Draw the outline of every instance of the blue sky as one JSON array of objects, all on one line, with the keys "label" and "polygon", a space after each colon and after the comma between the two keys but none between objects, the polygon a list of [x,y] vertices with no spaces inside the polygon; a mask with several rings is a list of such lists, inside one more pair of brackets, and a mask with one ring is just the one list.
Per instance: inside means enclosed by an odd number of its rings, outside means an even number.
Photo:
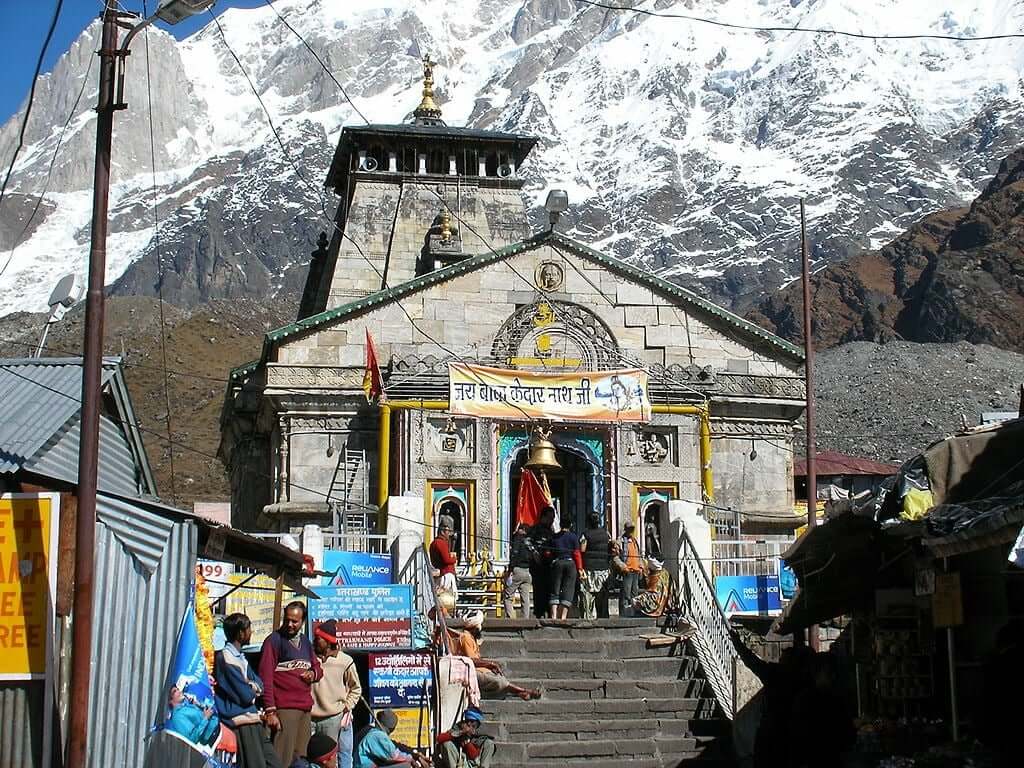
[{"label": "blue sky", "polygon": [[[56,5],[56,0],[0,0],[0,50],[4,51],[6,76],[0,79],[0,123],[6,122],[19,107],[29,92],[35,65]],[[61,54],[65,52],[86,26],[100,14],[103,4],[100,0],[64,0],[59,20],[43,66],[43,72],[49,71]],[[173,27],[161,25],[180,39],[187,36],[209,23],[209,16],[205,13]],[[218,0],[214,9],[217,14],[231,7],[251,7],[263,5],[263,0]],[[142,13],[143,0],[121,0],[121,6],[127,10]],[[151,13],[158,0],[148,0],[148,7]]]}]

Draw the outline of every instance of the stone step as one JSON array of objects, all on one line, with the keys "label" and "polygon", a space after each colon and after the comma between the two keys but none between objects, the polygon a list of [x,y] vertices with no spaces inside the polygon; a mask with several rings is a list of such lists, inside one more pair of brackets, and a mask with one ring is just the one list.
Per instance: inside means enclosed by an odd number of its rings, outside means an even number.
[{"label": "stone step", "polygon": [[547,721],[570,714],[577,719],[610,719],[655,717],[661,719],[673,719],[692,720],[718,717],[715,699],[706,697],[651,698],[641,697],[629,699],[623,698],[589,698],[561,699],[548,698],[527,702],[517,699],[485,700],[481,703],[481,709],[492,719],[502,723],[514,720],[521,722],[536,720]]},{"label": "stone step", "polygon": [[542,678],[619,679],[625,675],[633,679],[654,680],[666,680],[692,678],[699,674],[699,661],[695,658],[686,656],[639,658],[625,661],[619,658],[527,657],[504,657],[495,655],[492,648],[487,647],[487,658],[498,660],[502,665],[507,676],[514,680],[521,677]]},{"label": "stone step", "polygon": [[684,655],[686,644],[683,640],[673,644],[649,648],[647,640],[641,637],[610,637],[586,636],[574,637],[551,635],[539,636],[531,634],[527,636],[500,637],[486,636],[481,650],[489,657],[510,659],[519,658],[560,658],[565,657],[599,659],[618,659],[623,660],[659,658]]},{"label": "stone step", "polygon": [[701,679],[669,680],[632,680],[626,681],[578,678],[521,678],[515,680],[516,684],[529,689],[540,689],[545,699],[552,700],[597,699],[636,699],[681,697],[698,698],[705,690],[705,681]]},{"label": "stone step", "polygon": [[634,758],[657,757],[664,755],[682,755],[696,752],[697,744],[693,738],[634,738],[624,739],[569,740],[526,743],[518,741],[500,742],[495,743],[497,753],[501,755],[502,762],[511,762],[521,766],[536,759],[551,758],[565,759],[582,758]]},{"label": "stone step", "polygon": [[673,738],[694,737],[699,743],[710,736],[697,737],[690,731],[690,721],[678,719],[644,718],[630,718],[608,719],[603,717],[590,719],[572,718],[568,719],[522,720],[516,719],[502,722],[494,721],[484,723],[483,732],[499,740],[533,742],[547,741],[596,739]]}]

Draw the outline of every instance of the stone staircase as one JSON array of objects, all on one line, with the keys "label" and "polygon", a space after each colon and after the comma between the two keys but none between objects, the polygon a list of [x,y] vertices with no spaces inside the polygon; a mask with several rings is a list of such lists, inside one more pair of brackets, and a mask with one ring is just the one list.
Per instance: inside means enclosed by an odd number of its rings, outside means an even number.
[{"label": "stone staircase", "polygon": [[644,637],[660,633],[655,620],[635,619],[560,622],[488,619],[480,654],[501,663],[507,676],[516,684],[544,690],[544,698],[527,703],[515,698],[483,701],[486,731],[496,739],[497,753],[494,768],[531,765],[588,766],[592,768],[676,768],[680,766],[732,766],[729,722],[724,719],[688,642],[681,640],[652,648]]}]

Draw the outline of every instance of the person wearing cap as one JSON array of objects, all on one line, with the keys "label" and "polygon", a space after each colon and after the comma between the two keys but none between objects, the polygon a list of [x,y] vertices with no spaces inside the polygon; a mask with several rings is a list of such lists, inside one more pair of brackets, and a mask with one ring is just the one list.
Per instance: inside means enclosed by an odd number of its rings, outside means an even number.
[{"label": "person wearing cap", "polygon": [[316,733],[311,736],[308,743],[305,756],[298,758],[291,764],[290,768],[338,768],[338,746],[334,739],[322,733]]},{"label": "person wearing cap", "polygon": [[457,599],[458,591],[455,567],[458,560],[457,554],[451,551],[451,542],[453,535],[453,522],[450,516],[446,515],[439,516],[437,535],[429,546],[429,556],[432,567],[437,573],[434,587],[438,591],[447,591],[452,593]]},{"label": "person wearing cap", "polygon": [[314,631],[314,648],[324,674],[311,688],[313,703],[311,714],[314,732],[329,736],[337,742],[337,763],[340,768],[352,768],[352,753],[353,743],[352,714],[360,699],[362,690],[355,663],[351,656],[341,651],[338,643],[336,622],[332,619],[316,625]]},{"label": "person wearing cap", "polygon": [[645,569],[640,553],[639,543],[635,537],[635,524],[630,520],[623,525],[623,533],[620,539],[620,552],[624,565],[619,600],[619,617],[633,617],[633,600],[639,592],[639,580]]},{"label": "person wearing cap", "polygon": [[357,734],[353,768],[375,768],[398,765],[429,766],[429,761],[414,750],[395,743],[390,736],[398,726],[398,717],[392,709],[385,709],[377,712],[375,716],[376,725],[372,722]]},{"label": "person wearing cap", "polygon": [[490,736],[480,733],[480,728],[484,721],[484,714],[477,707],[468,707],[464,712],[462,718],[451,730],[441,733],[437,739],[437,748],[435,754],[435,764],[440,768],[489,768],[495,753],[495,744]]}]

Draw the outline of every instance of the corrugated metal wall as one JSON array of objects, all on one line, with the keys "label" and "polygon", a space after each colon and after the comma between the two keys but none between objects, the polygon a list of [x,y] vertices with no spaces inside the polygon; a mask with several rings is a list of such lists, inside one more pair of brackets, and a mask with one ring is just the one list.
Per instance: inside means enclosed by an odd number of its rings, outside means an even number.
[{"label": "corrugated metal wall", "polygon": [[33,768],[41,763],[44,682],[40,681],[0,683],[0,768]]},{"label": "corrugated metal wall", "polygon": [[[174,522],[128,502],[100,497],[97,529],[95,615],[93,626],[93,662],[88,765],[106,768],[136,768],[148,764],[171,768],[187,764],[189,755],[162,739],[147,739],[152,727],[165,710],[165,683],[181,619],[188,602],[197,553],[197,530],[191,522]],[[146,754],[167,748],[163,755]]]}]

